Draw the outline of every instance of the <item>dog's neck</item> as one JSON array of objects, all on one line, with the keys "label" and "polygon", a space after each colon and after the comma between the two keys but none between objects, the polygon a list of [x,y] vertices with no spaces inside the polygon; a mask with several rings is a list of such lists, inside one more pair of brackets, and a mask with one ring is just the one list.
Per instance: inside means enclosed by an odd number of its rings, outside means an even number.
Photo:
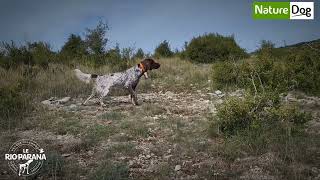
[{"label": "dog's neck", "polygon": [[142,73],[146,72],[146,69],[144,65],[142,64],[144,63],[140,63],[139,62],[138,67],[141,69]]},{"label": "dog's neck", "polygon": [[147,70],[143,64],[141,63],[135,66],[134,67],[136,75],[137,75],[138,79],[140,79],[140,77],[144,75],[147,80],[147,77],[148,79]]}]

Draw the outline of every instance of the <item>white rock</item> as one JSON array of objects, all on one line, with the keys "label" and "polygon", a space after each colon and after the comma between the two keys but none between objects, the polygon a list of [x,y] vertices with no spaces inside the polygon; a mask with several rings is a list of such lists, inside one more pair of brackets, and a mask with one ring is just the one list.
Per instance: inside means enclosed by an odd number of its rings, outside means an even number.
[{"label": "white rock", "polygon": [[70,97],[65,97],[56,101],[59,102],[57,103],[63,104],[67,102],[72,98]]},{"label": "white rock", "polygon": [[217,95],[219,95],[223,93],[219,90],[216,90],[215,93]]},{"label": "white rock", "polygon": [[176,165],[174,170],[177,171],[181,170],[181,165]]},{"label": "white rock", "polygon": [[174,95],[174,93],[170,91],[167,91],[165,94],[168,98],[172,98]]},{"label": "white rock", "polygon": [[89,150],[88,153],[88,155],[92,156],[94,153],[93,151]]},{"label": "white rock", "polygon": [[76,109],[77,107],[77,105],[73,104],[72,104],[68,107],[71,109]]},{"label": "white rock", "polygon": [[129,162],[129,167],[133,166],[134,163],[131,159]]}]

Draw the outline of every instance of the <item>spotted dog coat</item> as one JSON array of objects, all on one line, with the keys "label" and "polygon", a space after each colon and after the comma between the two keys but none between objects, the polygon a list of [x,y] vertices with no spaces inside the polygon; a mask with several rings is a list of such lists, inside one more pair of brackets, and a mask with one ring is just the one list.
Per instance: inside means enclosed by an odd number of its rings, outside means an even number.
[{"label": "spotted dog coat", "polygon": [[134,105],[138,105],[137,98],[135,90],[140,79],[143,74],[148,79],[147,72],[148,70],[157,69],[160,67],[160,64],[154,61],[153,59],[147,58],[142,61],[137,65],[128,69],[123,72],[119,72],[111,74],[102,75],[90,74],[86,74],[77,69],[74,70],[77,77],[82,81],[87,83],[94,82],[94,86],[91,95],[85,100],[83,104],[85,104],[92,98],[97,94],[101,106],[106,106],[103,102],[103,98],[107,95],[112,87],[121,87],[126,89],[129,91],[131,100]]}]

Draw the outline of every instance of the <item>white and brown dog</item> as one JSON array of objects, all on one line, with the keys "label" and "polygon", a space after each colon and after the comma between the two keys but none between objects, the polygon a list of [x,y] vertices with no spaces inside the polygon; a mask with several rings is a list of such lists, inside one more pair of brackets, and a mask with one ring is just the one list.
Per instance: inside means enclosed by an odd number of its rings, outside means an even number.
[{"label": "white and brown dog", "polygon": [[92,98],[97,94],[101,106],[106,106],[103,102],[103,98],[110,92],[110,88],[115,87],[120,87],[124,88],[128,90],[130,94],[131,100],[134,105],[138,105],[136,93],[135,91],[140,78],[143,74],[148,79],[147,71],[154,69],[158,69],[161,65],[150,58],[146,58],[138,64],[130,68],[123,72],[119,72],[110,74],[102,75],[90,74],[86,74],[77,69],[74,70],[76,75],[80,80],[89,84],[93,81],[94,85],[91,95],[83,102],[84,105]]}]

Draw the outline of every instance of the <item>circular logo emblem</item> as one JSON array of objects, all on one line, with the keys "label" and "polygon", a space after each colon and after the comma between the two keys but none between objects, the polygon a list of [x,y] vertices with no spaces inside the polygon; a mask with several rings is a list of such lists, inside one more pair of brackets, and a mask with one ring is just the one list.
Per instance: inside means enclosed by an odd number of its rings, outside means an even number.
[{"label": "circular logo emblem", "polygon": [[5,155],[5,160],[8,161],[8,164],[11,170],[19,176],[29,176],[34,174],[42,167],[43,163],[46,159],[46,156],[44,152],[43,148],[40,147],[35,141],[27,139],[23,139],[14,143],[9,150],[10,151],[6,154]]}]

